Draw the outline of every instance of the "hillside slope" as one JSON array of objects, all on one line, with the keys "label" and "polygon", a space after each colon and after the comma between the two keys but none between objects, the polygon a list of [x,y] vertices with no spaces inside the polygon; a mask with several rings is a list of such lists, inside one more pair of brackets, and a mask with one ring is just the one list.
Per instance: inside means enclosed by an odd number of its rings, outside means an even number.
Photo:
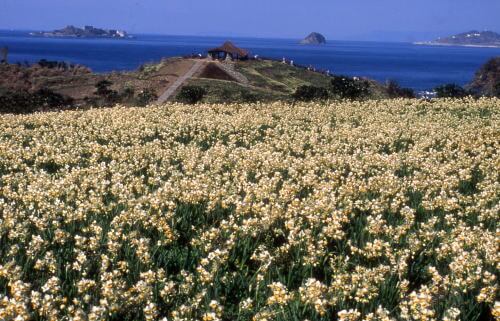
[{"label": "hillside slope", "polygon": [[[208,76],[203,72],[189,82],[190,84],[204,86],[208,92],[208,97],[204,100],[207,102],[217,102],[221,103],[225,102],[248,101],[258,100],[260,101],[289,100],[292,94],[298,87],[303,85],[328,88],[330,85],[331,77],[323,73],[271,60],[250,60],[246,61],[240,61],[234,64],[234,70],[246,78],[249,83],[243,84],[237,81],[229,75],[220,70],[214,71]],[[366,79],[369,84],[370,98],[387,98],[387,94],[384,86],[372,80]]]},{"label": "hillside slope", "polygon": [[500,97],[500,57],[495,57],[490,60],[485,64],[477,71],[473,80],[467,87],[470,90],[476,95],[487,96],[493,96]]},{"label": "hillside slope", "polygon": [[[329,88],[332,78],[324,73],[276,61],[263,59],[232,62],[233,63],[177,57],[165,59],[158,63],[145,64],[135,71],[125,72],[113,72],[105,74],[94,73],[82,66],[70,66],[55,62],[43,62],[29,66],[2,64],[0,68],[0,95],[10,95],[19,91],[30,92],[46,89],[73,99],[74,103],[72,107],[87,108],[93,106],[112,106],[118,103],[132,106],[132,105],[152,103],[188,72],[195,64],[200,63],[203,67],[183,84],[201,85],[209,92],[203,101],[216,103],[290,100],[292,95],[299,86],[311,86]],[[386,87],[372,80],[359,79],[369,87],[369,98],[379,99],[388,97]],[[100,95],[97,87],[101,85],[103,80],[107,82],[107,87],[101,91],[106,96]],[[176,100],[177,94],[183,86],[177,88],[169,98],[170,102]],[[147,97],[143,96],[146,91]]]}]

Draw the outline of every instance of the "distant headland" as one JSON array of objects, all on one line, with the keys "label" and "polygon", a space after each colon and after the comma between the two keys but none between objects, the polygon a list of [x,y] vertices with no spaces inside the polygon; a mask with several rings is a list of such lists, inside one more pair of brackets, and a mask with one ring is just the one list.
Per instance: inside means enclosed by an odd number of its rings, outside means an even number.
[{"label": "distant headland", "polygon": [[106,29],[96,28],[92,26],[85,26],[84,28],[80,28],[70,25],[62,29],[51,31],[30,32],[30,36],[49,37],[66,37],[89,38],[117,38],[121,39],[126,38],[133,38],[126,31],[113,29]]},{"label": "distant headland", "polygon": [[500,34],[492,31],[477,31],[473,30],[468,32],[462,33],[447,37],[437,39],[432,41],[424,42],[417,42],[414,44],[421,45],[429,45],[452,46],[457,46],[480,47],[500,47]]},{"label": "distant headland", "polygon": [[315,32],[313,32],[300,42],[300,44],[315,45],[322,44],[326,44],[326,39],[322,34]]}]

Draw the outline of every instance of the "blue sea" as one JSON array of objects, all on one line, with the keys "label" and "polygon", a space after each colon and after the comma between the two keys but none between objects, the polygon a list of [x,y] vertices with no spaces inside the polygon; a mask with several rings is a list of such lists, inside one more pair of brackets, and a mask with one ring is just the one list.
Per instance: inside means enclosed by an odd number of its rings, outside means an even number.
[{"label": "blue sea", "polygon": [[405,87],[409,87],[419,91],[429,90],[441,84],[450,83],[464,85],[471,80],[476,70],[490,58],[500,55],[500,48],[441,47],[437,46],[423,46],[406,43],[342,41],[331,41],[325,46],[300,46],[297,39],[222,38],[218,37],[147,35],[137,35],[132,39],[84,39],[62,38],[43,38],[29,36],[29,31],[0,31],[0,46],[9,46],[9,62],[36,62],[42,59],[62,61],[88,66],[95,72],[134,70],[144,63],[159,61],[163,57],[182,56],[201,53],[205,54],[208,49],[219,45],[229,39],[240,47],[250,50],[252,55],[277,59],[285,58],[301,65],[312,66],[317,69],[328,70],[332,73],[371,78],[380,81],[395,80]]}]

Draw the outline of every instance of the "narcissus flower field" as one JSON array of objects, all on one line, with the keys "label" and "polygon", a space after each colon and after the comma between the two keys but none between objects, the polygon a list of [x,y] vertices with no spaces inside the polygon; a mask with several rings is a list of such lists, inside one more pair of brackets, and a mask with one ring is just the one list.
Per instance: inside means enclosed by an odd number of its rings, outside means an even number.
[{"label": "narcissus flower field", "polygon": [[120,108],[35,114],[23,116],[0,115],[0,320],[298,320],[499,320],[500,304],[498,295],[500,184],[500,99],[463,100],[406,100],[291,104],[277,103],[246,105],[172,105],[144,108]]}]

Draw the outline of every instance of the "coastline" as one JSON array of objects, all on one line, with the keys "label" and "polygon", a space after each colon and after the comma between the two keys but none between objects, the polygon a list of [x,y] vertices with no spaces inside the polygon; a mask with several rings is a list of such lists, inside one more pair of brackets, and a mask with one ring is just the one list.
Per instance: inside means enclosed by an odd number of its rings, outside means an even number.
[{"label": "coastline", "polygon": [[500,44],[498,45],[482,45],[462,44],[448,44],[444,43],[428,42],[414,42],[411,44],[415,45],[426,46],[436,46],[455,47],[462,47],[481,48],[500,48]]},{"label": "coastline", "polygon": [[[244,48],[248,48],[261,57],[268,57],[281,60],[284,56],[295,63],[330,71],[335,74],[345,74],[351,76],[364,76],[384,82],[388,79],[395,79],[403,86],[412,88],[418,91],[431,89],[443,83],[456,83],[463,85],[467,83],[476,71],[468,62],[472,59],[478,65],[494,55],[500,55],[500,49],[466,49],[462,50],[455,48],[414,46],[411,42],[399,43],[332,41],[330,45],[316,46],[308,46],[298,45],[298,39],[259,39],[234,37],[234,42]],[[64,61],[87,66],[97,73],[105,73],[113,71],[134,71],[145,63],[159,61],[164,57],[180,56],[206,52],[208,47],[214,47],[228,38],[181,36],[139,35],[134,39],[87,38],[67,37],[29,37],[29,30],[20,32],[0,32],[0,42],[15,48],[29,48],[29,54],[14,50],[9,53],[10,62],[35,63],[42,59],[53,61]],[[443,51],[453,63],[443,66],[441,58]],[[345,51],[357,52],[351,59],[343,60]],[[382,63],[376,58],[379,54],[387,56]],[[423,53],[427,55],[424,63],[419,63]],[[416,62],[407,65],[408,58]],[[432,52],[440,48],[439,52]]]}]

